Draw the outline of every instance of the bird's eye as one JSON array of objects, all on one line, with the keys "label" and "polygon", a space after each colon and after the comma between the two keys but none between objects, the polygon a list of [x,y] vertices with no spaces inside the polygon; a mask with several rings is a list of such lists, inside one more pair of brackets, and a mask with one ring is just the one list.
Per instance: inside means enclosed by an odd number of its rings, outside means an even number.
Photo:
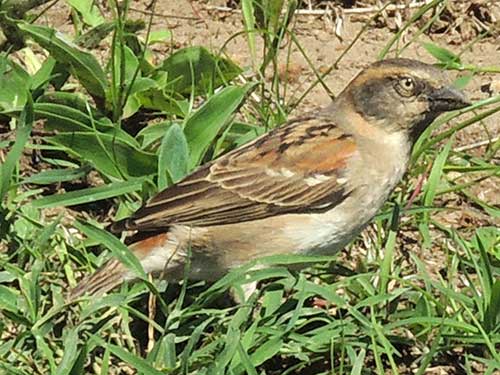
[{"label": "bird's eye", "polygon": [[395,87],[398,93],[403,96],[408,97],[415,95],[416,91],[416,83],[414,79],[410,77],[401,77],[396,83]]},{"label": "bird's eye", "polygon": [[414,88],[415,84],[413,79],[411,78],[405,77],[407,78],[403,78],[401,84],[402,82],[402,86],[407,90],[412,90]]}]

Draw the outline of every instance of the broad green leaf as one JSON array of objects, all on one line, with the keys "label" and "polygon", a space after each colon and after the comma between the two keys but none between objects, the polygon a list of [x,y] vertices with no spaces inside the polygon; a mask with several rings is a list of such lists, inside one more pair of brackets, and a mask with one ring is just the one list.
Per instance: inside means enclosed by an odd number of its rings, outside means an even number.
[{"label": "broad green leaf", "polygon": [[[433,204],[442,175],[444,167],[453,143],[453,139],[450,140],[436,158],[433,165],[426,185],[424,189],[424,206],[429,207]],[[431,245],[431,239],[429,229],[429,212],[424,212],[422,222],[419,223],[419,228],[423,238],[423,245],[426,249]]]},{"label": "broad green leaf", "polygon": [[17,163],[21,156],[26,143],[29,138],[33,124],[33,104],[29,96],[27,102],[21,114],[17,124],[16,135],[16,139],[4,162],[0,166],[0,201],[1,203],[10,186],[12,175],[15,169]]},{"label": "broad green leaf", "polygon": [[4,310],[12,312],[16,312],[18,311],[17,304],[17,300],[19,293],[17,290],[1,285],[0,286],[0,311]]},{"label": "broad green leaf", "polygon": [[149,87],[145,87],[141,79],[137,80],[137,87],[135,83],[132,89],[133,96],[131,95],[134,100],[139,102],[137,104],[133,103],[131,104],[136,106],[138,105],[148,109],[159,111],[161,111],[184,118],[189,108],[189,102],[183,97],[177,94],[170,92],[166,92],[165,88],[168,80],[166,72],[156,72],[150,77],[142,79],[147,80],[153,80],[154,84],[148,83]]},{"label": "broad green leaf", "polygon": [[33,323],[40,318],[39,314],[41,291],[39,283],[40,279],[40,274],[44,265],[42,260],[36,259],[31,266],[30,271],[18,279],[21,292],[24,302],[23,306],[26,313],[27,313],[26,317]]},{"label": "broad green leaf", "polygon": [[167,172],[174,183],[178,181],[187,174],[188,170],[189,156],[189,150],[187,142],[183,132],[181,128],[178,124],[174,123],[168,129],[163,138],[159,149],[158,166],[158,189],[163,190],[167,185]]},{"label": "broad green leaf", "polygon": [[424,202],[424,206],[428,207],[432,205],[437,191],[438,186],[442,176],[444,167],[453,143],[453,139],[450,139],[443,149],[438,155],[435,160],[430,173],[428,181],[425,187]]},{"label": "broad green leaf", "polygon": [[3,283],[9,283],[15,280],[16,279],[16,275],[13,273],[9,271],[0,271],[0,284]]},{"label": "broad green leaf", "polygon": [[[92,119],[85,113],[76,108],[66,105],[54,103],[35,103],[34,106],[35,118],[38,120],[47,120],[46,128],[50,130],[57,130],[62,132],[83,131],[92,131]],[[96,120],[95,124],[100,126],[100,122]]]},{"label": "broad green leaf", "polygon": [[205,329],[208,325],[216,317],[208,317],[203,321],[195,327],[195,328],[189,336],[188,342],[185,346],[183,351],[180,356],[181,363],[181,367],[187,369],[189,365],[189,362],[193,355],[195,348],[199,346],[198,344],[201,339]]},{"label": "broad green leaf", "polygon": [[396,204],[393,210],[393,214],[391,220],[391,226],[385,243],[383,256],[382,263],[380,269],[379,295],[382,295],[387,292],[387,286],[391,277],[393,273],[394,253],[396,244],[397,232],[397,228],[399,220],[400,210],[398,205]]},{"label": "broad green leaf", "polygon": [[106,185],[67,192],[62,194],[56,194],[41,198],[32,202],[33,206],[37,208],[44,208],[70,206],[81,204],[96,202],[97,201],[127,194],[141,189],[142,185],[142,178],[137,180],[131,180],[123,182],[117,182]]},{"label": "broad green leaf", "polygon": [[476,248],[483,246],[485,251],[495,256],[500,260],[500,229],[497,227],[481,227],[476,230],[476,235],[472,240]]},{"label": "broad green leaf", "polygon": [[283,295],[284,291],[280,289],[276,290],[267,290],[264,295],[262,301],[262,312],[263,310],[262,317],[271,317],[279,308],[283,302]]},{"label": "broad green leaf", "polygon": [[110,34],[115,28],[116,23],[112,21],[108,22],[103,22],[87,31],[83,34],[75,38],[74,42],[79,46],[89,49],[97,48],[100,42]]},{"label": "broad green leaf", "polygon": [[205,47],[189,47],[179,50],[167,58],[162,64],[159,69],[168,73],[168,85],[166,88],[171,90],[176,93],[187,95],[191,93],[194,89],[194,94],[202,94],[210,92],[224,83],[230,81],[241,73],[242,69],[229,60],[212,54],[205,49]]},{"label": "broad green leaf", "polygon": [[63,35],[50,28],[42,26],[22,23],[18,23],[19,28],[26,33],[50,53],[54,57],[56,61],[67,66],[72,74],[76,77],[89,93],[95,97],[102,99],[104,98],[108,86],[105,74],[95,57],[91,54],[82,50],[72,43],[66,40]]},{"label": "broad green leaf", "polygon": [[[117,45],[114,51],[114,59],[109,62],[109,65],[114,64],[114,69],[111,70],[114,72],[114,81],[116,85],[119,85],[122,66],[123,63],[123,81],[127,86],[131,81],[139,64],[138,58],[134,54],[132,50],[126,45]],[[122,47],[123,49],[123,56],[124,58],[122,63]]]},{"label": "broad green leaf", "polygon": [[[224,348],[220,354],[217,358],[216,365],[214,372],[216,374],[222,374],[227,373],[225,370],[228,365],[234,357],[237,351],[238,343],[241,339],[240,335],[240,331],[232,326],[230,326],[227,333],[225,337],[225,344]],[[233,317],[233,319],[238,316],[236,313]]]},{"label": "broad green leaf", "polygon": [[53,57],[49,56],[42,64],[40,68],[32,77],[31,89],[34,91],[37,90],[41,90],[45,88],[45,87],[50,81],[53,75],[53,71],[56,65],[56,61]]},{"label": "broad green leaf", "polygon": [[4,361],[2,362],[0,362],[0,369],[2,369],[4,374],[15,375],[25,375],[28,374],[24,371],[18,370],[20,369],[16,366],[13,366],[8,363],[9,362]]},{"label": "broad green leaf", "polygon": [[257,371],[254,365],[253,365],[249,356],[242,344],[240,340],[237,344],[238,350],[239,359],[241,360],[241,365],[244,369],[248,375],[258,375]]},{"label": "broad green leaf", "polygon": [[[71,75],[70,70],[67,65],[60,62],[54,59],[56,62],[52,71],[52,76],[49,83],[53,86],[56,91],[61,90],[63,86],[67,83]],[[54,58],[51,55],[50,57]]]},{"label": "broad green leaf", "polygon": [[191,154],[189,167],[191,169],[199,164],[209,147],[237,109],[247,94],[254,86],[252,83],[244,86],[229,86],[214,95],[185,121],[184,130]]},{"label": "broad green leaf", "polygon": [[351,371],[351,375],[361,375],[364,367],[366,352],[365,348],[361,348],[361,349],[359,353],[354,361],[354,366],[353,366]]},{"label": "broad green leaf", "polygon": [[143,149],[148,147],[157,141],[161,139],[166,133],[168,129],[173,123],[170,121],[166,121],[155,124],[151,124],[144,128],[138,133],[136,137],[140,142]]},{"label": "broad green leaf", "polygon": [[[93,120],[95,121],[99,120],[105,117],[103,113],[92,106],[87,96],[81,93],[77,93],[58,91],[51,92],[47,92],[36,99],[36,104],[53,104],[65,106],[79,111],[84,113],[87,118],[89,117],[89,110],[92,115]],[[107,120],[107,125],[111,124],[111,120]],[[55,110],[61,111],[61,107]],[[88,121],[90,125],[90,117]]]},{"label": "broad green leaf", "polygon": [[466,333],[477,333],[478,331],[477,327],[471,324],[450,318],[446,318],[435,316],[429,317],[413,317],[402,319],[398,319],[393,322],[386,324],[384,328],[386,331],[396,329],[400,327],[410,326],[416,324],[424,326],[438,326],[442,325],[450,327],[455,328]]},{"label": "broad green leaf", "polygon": [[264,11],[268,30],[275,34],[278,32],[280,17],[282,11],[284,0],[276,0],[278,1],[263,2],[264,6]]},{"label": "broad green leaf", "polygon": [[67,3],[72,7],[79,13],[80,13],[85,23],[92,27],[98,26],[104,22],[104,19],[100,12],[98,7],[96,5],[94,0],[66,0]]},{"label": "broad green leaf", "polygon": [[123,109],[122,118],[128,118],[137,112],[141,108],[144,103],[141,99],[141,97],[146,96],[148,92],[155,91],[159,91],[158,85],[153,79],[142,77],[138,77],[134,82],[129,95]]},{"label": "broad green leaf", "polygon": [[474,76],[473,74],[467,74],[459,77],[453,82],[453,86],[458,89],[463,89],[467,86]]},{"label": "broad green leaf", "polygon": [[73,361],[70,373],[68,374],[73,375],[83,375],[86,373],[85,368],[87,364],[88,352],[86,343],[84,343],[80,348],[78,351],[78,355],[76,357]]},{"label": "broad green leaf", "polygon": [[29,95],[29,91],[31,84],[31,78],[27,72],[17,64],[7,59],[6,55],[2,54],[0,56],[0,112],[4,111],[8,112],[18,110],[25,105]]},{"label": "broad green leaf", "polygon": [[161,30],[156,30],[151,32],[149,36],[148,43],[149,45],[166,42],[170,40],[172,37],[172,32],[169,30],[163,29]]},{"label": "broad green leaf", "polygon": [[[86,104],[81,102],[77,95],[65,93],[53,93],[53,95],[47,95],[40,98],[41,101],[55,99],[59,102],[49,103],[39,102],[34,104],[34,108],[35,118],[47,120],[45,126],[48,129],[63,132],[95,132],[95,129],[100,132],[108,134],[133,147],[138,147],[137,141],[131,136],[119,127],[114,125],[108,118],[100,116],[98,112],[91,108],[92,116],[89,115],[87,109],[80,110],[79,107]],[[60,99],[66,97],[64,100]]]},{"label": "broad green leaf", "polygon": [[29,205],[23,204],[20,208],[19,216],[15,220],[13,224],[13,228],[16,233],[17,237],[21,238],[25,240],[34,239],[34,235],[38,236],[38,231],[34,231],[33,221],[38,221],[40,212],[35,209]]},{"label": "broad green leaf", "polygon": [[110,294],[94,300],[93,300],[81,310],[80,315],[81,319],[87,318],[91,315],[102,309],[104,307],[118,307],[126,303],[126,297],[122,294]]},{"label": "broad green leaf", "polygon": [[[183,101],[176,100],[170,96],[166,95],[164,91],[159,88],[153,87],[145,91],[137,92],[134,96],[136,97],[132,100],[137,100],[138,104],[133,102],[129,104],[127,102],[127,108],[132,108],[135,106],[139,105],[145,108],[157,111],[160,111],[181,117],[181,118],[185,116],[185,106],[182,105]],[[127,112],[131,112],[131,109],[127,109]]]},{"label": "broad green leaf", "polygon": [[265,127],[259,126],[257,126],[243,135],[237,138],[236,138],[234,142],[236,147],[238,147],[253,140],[258,137],[264,134],[266,130]]},{"label": "broad green leaf", "polygon": [[50,346],[47,344],[46,339],[38,330],[32,330],[32,334],[35,339],[37,349],[40,354],[45,357],[48,362],[51,374],[56,373],[56,364],[54,358],[54,354]]},{"label": "broad green leaf", "polygon": [[169,369],[175,368],[176,362],[175,338],[175,334],[169,332],[162,340],[159,344],[160,346],[159,350],[161,355],[157,355],[158,359],[157,362],[159,362]]},{"label": "broad green leaf", "polygon": [[155,375],[164,375],[165,373],[157,370],[144,359],[140,357],[133,354],[119,346],[112,344],[107,344],[107,348],[116,356],[137,370],[142,374]]},{"label": "broad green leaf", "polygon": [[315,294],[321,297],[331,303],[334,304],[340,308],[346,306],[346,301],[333,289],[328,285],[316,284],[308,281],[304,285],[304,290],[309,293]]},{"label": "broad green leaf", "polygon": [[110,134],[104,134],[85,132],[75,132],[73,133],[61,133],[47,139],[48,141],[66,148],[67,152],[80,158],[85,161],[93,164],[97,170],[111,177],[122,179],[127,176],[134,177],[139,177],[147,175],[155,174],[157,170],[157,160],[155,155],[147,153],[133,146]]},{"label": "broad green leaf", "polygon": [[283,340],[279,337],[273,337],[265,342],[257,348],[255,352],[250,355],[250,358],[253,365],[257,366],[263,363],[267,360],[273,357],[280,352],[283,344]]}]

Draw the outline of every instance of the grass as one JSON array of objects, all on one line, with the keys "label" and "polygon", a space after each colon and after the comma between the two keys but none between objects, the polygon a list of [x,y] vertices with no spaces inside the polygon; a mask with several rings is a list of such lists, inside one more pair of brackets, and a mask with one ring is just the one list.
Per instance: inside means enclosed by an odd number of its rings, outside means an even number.
[{"label": "grass", "polygon": [[[110,211],[116,220],[127,216],[156,191],[180,179],[194,167],[281,124],[314,86],[325,82],[310,62],[317,80],[299,92],[278,79],[278,64],[289,63],[292,48],[308,53],[293,32],[295,2],[272,8],[265,1],[241,1],[252,69],[251,76],[224,55],[193,46],[171,54],[155,67],[150,63],[151,21],[140,35],[127,17],[128,1],[119,9],[113,1],[114,17],[100,17],[95,7],[75,7],[73,14],[77,41],[102,40],[112,48],[100,61],[47,28],[18,21],[19,30],[30,39],[28,50],[44,47],[48,55],[29,54],[39,69],[29,73],[17,63],[15,51],[0,55],[0,122],[11,131],[0,143],[1,170],[0,253],[0,372],[11,374],[336,374],[426,374],[441,366],[449,373],[494,374],[500,370],[500,247],[497,227],[498,209],[471,192],[471,188],[500,174],[494,159],[500,144],[492,141],[485,151],[474,155],[455,149],[455,133],[499,113],[499,95],[477,102],[465,110],[439,118],[415,146],[411,170],[371,227],[339,256],[323,257],[283,256],[256,260],[212,283],[186,281],[176,284],[148,280],[126,246],[103,229]],[[144,278],[142,282],[124,286],[108,296],[67,304],[65,294],[84,275],[93,271],[113,254]],[[403,29],[415,36],[409,44],[399,43],[403,33],[398,33],[379,54],[393,56],[417,43],[429,22],[418,29],[414,24],[420,17],[441,12],[447,1],[440,0],[415,12]],[[483,69],[431,43],[425,46],[444,68],[471,71],[472,76]],[[453,229],[439,219],[462,208],[446,206],[446,201],[460,201],[465,208],[480,213],[481,221]],[[257,280],[260,288],[244,301],[242,286]],[[427,265],[426,250],[441,254],[438,267]],[[299,272],[285,266],[305,263],[311,266]],[[462,114],[448,129],[437,132],[441,125]],[[238,304],[228,298],[232,289],[244,302]],[[427,177],[420,193],[412,196],[423,175]],[[260,56],[256,48],[260,39],[264,49]],[[498,75],[498,67],[488,67],[488,72]],[[336,75],[337,60],[329,71]],[[154,37],[173,38],[167,32]],[[235,84],[241,76],[247,83]]]}]

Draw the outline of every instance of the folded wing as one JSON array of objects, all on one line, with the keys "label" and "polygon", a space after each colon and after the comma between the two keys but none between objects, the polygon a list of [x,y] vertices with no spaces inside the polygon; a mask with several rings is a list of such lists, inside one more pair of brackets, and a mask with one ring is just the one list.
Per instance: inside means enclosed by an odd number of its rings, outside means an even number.
[{"label": "folded wing", "polygon": [[344,133],[331,122],[320,117],[309,117],[298,119],[259,138],[244,147],[235,150],[212,162],[201,167],[178,183],[157,194],[131,217],[115,224],[112,230],[119,231],[125,229],[147,231],[160,230],[174,224],[198,226],[207,226],[236,223],[265,218],[271,216],[289,213],[303,213],[323,211],[331,208],[343,201],[349,194],[350,190],[344,178],[347,162],[356,152],[356,146],[352,137]]}]

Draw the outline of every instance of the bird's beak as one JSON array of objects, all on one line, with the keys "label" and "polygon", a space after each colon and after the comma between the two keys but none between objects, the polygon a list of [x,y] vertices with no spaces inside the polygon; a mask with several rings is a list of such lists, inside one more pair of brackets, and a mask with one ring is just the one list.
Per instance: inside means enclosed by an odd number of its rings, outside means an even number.
[{"label": "bird's beak", "polygon": [[470,105],[472,103],[465,97],[464,93],[454,88],[446,86],[435,90],[429,95],[431,110],[438,113],[456,110],[464,108]]}]

